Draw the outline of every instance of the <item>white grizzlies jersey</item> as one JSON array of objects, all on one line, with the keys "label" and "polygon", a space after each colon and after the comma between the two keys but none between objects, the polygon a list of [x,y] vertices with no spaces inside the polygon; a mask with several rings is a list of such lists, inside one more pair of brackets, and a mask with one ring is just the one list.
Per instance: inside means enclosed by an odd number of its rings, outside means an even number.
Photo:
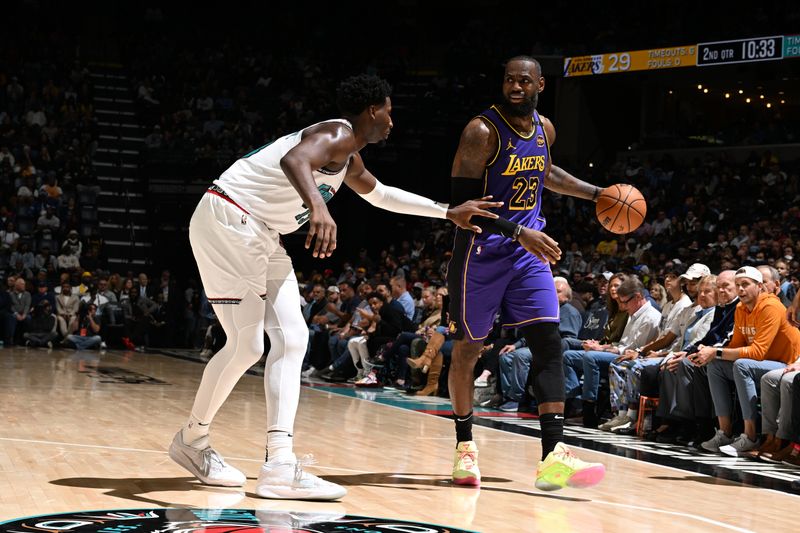
[{"label": "white grizzlies jersey", "polygon": [[[224,172],[214,183],[250,214],[281,234],[287,234],[295,231],[310,218],[310,212],[297,191],[292,185],[279,165],[284,155],[301,141],[304,129],[287,135],[239,159]],[[312,174],[323,200],[327,203],[340,188],[350,161],[339,171],[333,174],[324,169],[313,170]],[[334,119],[326,122],[339,122],[352,129],[350,122],[344,119]]]}]

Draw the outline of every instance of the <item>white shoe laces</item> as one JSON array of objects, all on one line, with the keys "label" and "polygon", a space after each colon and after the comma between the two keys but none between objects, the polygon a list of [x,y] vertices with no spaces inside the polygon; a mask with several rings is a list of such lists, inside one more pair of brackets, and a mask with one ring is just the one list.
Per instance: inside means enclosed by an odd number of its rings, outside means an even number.
[{"label": "white shoe laces", "polygon": [[307,473],[303,469],[303,467],[315,464],[318,462],[313,454],[309,453],[298,459],[295,464],[294,471],[294,481],[295,485],[301,484],[304,480],[309,481],[313,479],[313,475],[303,476]]},{"label": "white shoe laces", "polygon": [[553,452],[556,456],[560,456],[563,459],[577,459],[577,457],[572,450],[566,447],[563,447],[558,450],[553,450]]},{"label": "white shoe laces", "polygon": [[202,451],[203,466],[207,467],[207,471],[210,473],[213,469],[215,463],[217,464],[220,470],[224,470],[226,465],[223,460],[215,450],[209,446]]}]

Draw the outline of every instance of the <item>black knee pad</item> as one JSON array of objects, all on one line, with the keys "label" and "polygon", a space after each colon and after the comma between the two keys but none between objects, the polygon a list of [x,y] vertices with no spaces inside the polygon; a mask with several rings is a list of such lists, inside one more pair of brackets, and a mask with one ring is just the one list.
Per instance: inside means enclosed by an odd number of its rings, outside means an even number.
[{"label": "black knee pad", "polygon": [[526,389],[533,394],[538,404],[550,402],[564,402],[565,394],[562,342],[557,323],[539,323],[523,327],[522,332],[532,353],[532,357]]}]

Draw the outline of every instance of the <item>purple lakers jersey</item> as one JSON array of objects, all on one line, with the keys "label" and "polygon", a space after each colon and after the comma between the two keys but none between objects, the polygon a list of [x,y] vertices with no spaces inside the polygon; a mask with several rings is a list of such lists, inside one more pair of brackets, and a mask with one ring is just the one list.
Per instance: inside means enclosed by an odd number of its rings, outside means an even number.
[{"label": "purple lakers jersey", "polygon": [[[486,232],[479,234],[458,229],[455,236],[453,252],[447,271],[447,280],[450,299],[448,307],[449,332],[452,337],[478,343],[488,337],[498,314],[503,327],[512,328],[540,322],[559,322],[559,304],[550,265],[524,249],[521,245],[502,235]],[[486,165],[484,176],[484,195],[490,195],[504,203],[500,208],[493,209],[499,216],[540,232],[546,225],[541,213],[541,201],[546,169],[549,163],[549,146],[538,112],[531,117],[533,126],[531,134],[522,134],[511,126],[495,106],[479,115],[497,132],[499,141],[498,150]]]},{"label": "purple lakers jersey", "polygon": [[[496,131],[499,140],[497,153],[487,164],[484,179],[484,195],[492,195],[494,200],[503,202],[502,207],[493,210],[501,217],[535,230],[543,230],[546,221],[541,214],[541,200],[547,166],[549,162],[549,144],[538,112],[534,111],[532,133],[526,134],[516,131],[499,111],[495,105],[479,115]],[[497,234],[492,236],[503,238]],[[491,235],[486,234],[486,240]]]}]

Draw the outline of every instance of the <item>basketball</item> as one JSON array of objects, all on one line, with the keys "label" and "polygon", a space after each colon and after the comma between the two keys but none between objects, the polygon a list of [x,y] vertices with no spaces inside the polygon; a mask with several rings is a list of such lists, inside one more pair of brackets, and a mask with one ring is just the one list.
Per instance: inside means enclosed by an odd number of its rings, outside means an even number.
[{"label": "basketball", "polygon": [[637,229],[642,223],[646,215],[647,209],[646,201],[640,191],[631,185],[619,183],[607,187],[599,194],[596,205],[596,215],[602,226],[609,231],[616,234],[627,234]]}]

